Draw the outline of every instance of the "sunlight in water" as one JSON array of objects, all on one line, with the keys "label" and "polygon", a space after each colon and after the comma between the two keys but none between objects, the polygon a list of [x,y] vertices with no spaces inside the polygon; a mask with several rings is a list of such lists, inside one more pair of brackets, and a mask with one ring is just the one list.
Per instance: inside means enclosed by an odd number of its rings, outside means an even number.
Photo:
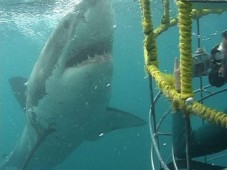
[{"label": "sunlight in water", "polygon": [[1,14],[0,23],[0,31],[4,31],[4,29],[10,30],[9,29],[18,31],[29,39],[40,41],[45,41],[46,39],[55,27],[59,20],[63,17],[68,13],[74,10],[75,5],[80,1],[78,0],[58,0],[54,1],[52,0],[48,0],[45,2],[34,2],[34,0],[29,0],[31,1],[26,0],[18,2],[10,1],[0,0],[0,16]]}]

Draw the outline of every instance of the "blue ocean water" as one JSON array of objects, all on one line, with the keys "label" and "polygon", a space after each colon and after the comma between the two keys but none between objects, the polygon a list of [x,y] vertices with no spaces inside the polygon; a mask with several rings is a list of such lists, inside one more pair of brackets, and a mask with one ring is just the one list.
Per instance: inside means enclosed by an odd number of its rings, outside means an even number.
[{"label": "blue ocean water", "polygon": [[[39,21],[25,13],[16,16],[8,15],[3,15],[5,20],[0,21],[0,83],[0,123],[0,155],[3,155],[2,159],[13,149],[19,138],[25,123],[25,115],[13,95],[8,82],[9,78],[17,75],[27,77],[29,76],[36,60],[40,53],[47,39],[55,27],[57,22],[57,17],[49,18],[48,12],[46,17],[40,16]],[[139,5],[137,1],[132,1],[121,0],[112,2],[115,11],[116,25],[114,36],[113,54],[114,58],[114,74],[112,84],[112,97],[110,105],[134,114],[141,117],[148,122],[148,116],[150,101],[148,79],[144,69],[143,50],[143,33],[141,25],[141,15]],[[85,142],[68,158],[55,169],[60,170],[86,170],[90,169],[97,170],[151,170],[150,155],[150,151],[151,139],[148,125],[142,127],[120,130],[112,132],[93,142]],[[178,41],[178,30],[176,26],[159,36],[157,40],[160,63],[160,68],[165,71],[171,73],[173,68],[173,61],[174,57],[179,56]],[[209,52],[212,47],[220,42],[220,33],[225,29],[227,29],[226,14],[220,15],[210,15],[205,17],[200,20],[201,24],[202,46]],[[158,26],[162,12],[162,3],[158,0],[152,2],[154,25]],[[225,94],[217,96],[215,99],[210,99],[206,104],[221,110],[225,107],[225,103],[221,102]],[[171,140],[168,138],[162,138],[160,144],[166,160],[168,158],[171,148]],[[163,97],[155,110],[159,116],[171,106]],[[161,129],[169,132],[171,128],[170,116]],[[177,14],[176,7],[171,3],[172,8],[171,13],[174,17]],[[196,36],[193,36],[193,50],[196,50]],[[217,162],[227,166],[225,157]],[[193,32],[196,33],[196,25],[194,21],[193,26]],[[201,121],[193,119],[195,126]],[[194,86],[198,87],[198,80],[195,79]],[[7,7],[1,13],[2,14],[7,14]],[[206,76],[203,82],[207,82]],[[43,10],[39,9],[37,13]],[[154,91],[157,92],[156,86]]]}]

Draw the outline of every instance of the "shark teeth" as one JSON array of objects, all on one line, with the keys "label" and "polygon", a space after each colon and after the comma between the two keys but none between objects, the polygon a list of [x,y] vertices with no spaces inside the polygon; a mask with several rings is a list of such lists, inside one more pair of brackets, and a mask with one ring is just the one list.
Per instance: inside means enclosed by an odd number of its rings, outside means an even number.
[{"label": "shark teeth", "polygon": [[112,58],[111,54],[108,52],[104,51],[104,52],[98,54],[96,53],[92,54],[92,53],[86,55],[86,53],[83,57],[83,54],[76,56],[73,57],[68,60],[65,65],[65,68],[78,67],[80,67],[88,64],[95,63],[101,63],[106,61],[110,59],[111,58]]},{"label": "shark teeth", "polygon": [[82,61],[82,62],[75,65],[73,66],[76,67],[80,67],[88,64],[95,63],[102,63],[108,60],[112,57],[110,53],[105,52],[102,54],[95,54],[92,58],[89,54],[86,58],[86,60]]}]

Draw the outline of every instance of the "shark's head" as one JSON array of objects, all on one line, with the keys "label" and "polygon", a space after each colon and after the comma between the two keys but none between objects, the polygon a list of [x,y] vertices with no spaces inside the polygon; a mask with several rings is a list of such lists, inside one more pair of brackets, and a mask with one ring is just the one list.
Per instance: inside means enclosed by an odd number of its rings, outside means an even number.
[{"label": "shark's head", "polygon": [[77,88],[79,83],[81,83],[81,87],[89,86],[92,82],[97,83],[92,81],[92,76],[96,81],[100,81],[97,76],[108,75],[108,79],[106,83],[110,83],[112,72],[112,48],[113,38],[114,20],[113,11],[110,0],[82,0],[76,7],[74,11],[63,18],[45,46],[36,64],[28,81],[28,107],[30,107],[38,104],[39,100],[43,98],[47,93],[46,82],[52,79],[62,79],[66,81],[71,81],[71,85],[77,82]]},{"label": "shark's head", "polygon": [[[70,41],[67,42],[65,50],[63,54],[59,59],[58,62],[59,65],[64,65],[65,71],[66,69],[82,67],[90,65],[97,63],[103,62],[109,59],[112,52],[113,32],[114,26],[114,22],[113,11],[110,0],[85,0],[83,5],[86,5],[85,9],[79,8],[76,14],[71,15],[65,20],[63,24],[67,31],[72,32],[70,36]],[[77,22],[76,19],[71,26],[69,22],[72,22],[71,18],[76,16],[78,18]],[[72,27],[73,24],[76,27]]]}]

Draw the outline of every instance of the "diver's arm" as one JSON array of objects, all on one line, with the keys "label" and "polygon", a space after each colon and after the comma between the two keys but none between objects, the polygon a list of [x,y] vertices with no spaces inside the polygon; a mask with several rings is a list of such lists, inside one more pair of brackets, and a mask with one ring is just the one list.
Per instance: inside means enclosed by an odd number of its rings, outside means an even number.
[{"label": "diver's arm", "polygon": [[[185,118],[183,114],[182,112],[181,114],[181,110],[178,109],[172,116],[172,137],[174,153],[177,157],[185,157],[186,137],[185,128]],[[180,71],[179,62],[177,58],[175,58],[174,65],[174,73],[173,71],[174,79],[174,86],[177,91],[180,92],[181,85],[180,80]]]},{"label": "diver's arm", "polygon": [[174,154],[179,158],[185,158],[186,154],[185,150],[186,146],[186,140],[185,123],[185,117],[183,113],[179,110],[174,113],[173,112],[172,119],[172,138]]},{"label": "diver's arm", "polygon": [[[197,157],[207,155],[221,151],[227,149],[227,129],[222,128],[216,125],[209,123],[205,123],[205,124],[196,129],[191,131],[190,142],[190,151],[191,157]],[[185,158],[186,156],[186,152],[185,147],[186,149],[185,122],[185,118],[181,112],[179,111],[180,112],[173,113],[173,125],[172,129],[173,135],[173,147],[175,156],[179,158]]]},{"label": "diver's arm", "polygon": [[205,123],[205,124],[196,129],[192,131],[191,136],[191,153],[192,157],[195,157],[202,156],[214,153],[227,149],[227,129],[221,127],[214,124],[209,123]]},{"label": "diver's arm", "polygon": [[[224,129],[215,125],[208,123],[207,123],[194,130],[190,130],[190,145],[191,151],[190,149],[191,157],[196,157],[217,152],[222,150],[227,149],[227,129]],[[172,131],[173,135],[172,135],[174,154],[179,158],[185,158],[186,149],[186,143],[185,122],[185,117],[183,113],[181,113],[181,110],[177,110],[174,114],[173,112],[172,121]],[[178,59],[175,59],[174,68],[175,85],[175,89],[180,92],[180,73],[179,64],[177,60]]]}]

